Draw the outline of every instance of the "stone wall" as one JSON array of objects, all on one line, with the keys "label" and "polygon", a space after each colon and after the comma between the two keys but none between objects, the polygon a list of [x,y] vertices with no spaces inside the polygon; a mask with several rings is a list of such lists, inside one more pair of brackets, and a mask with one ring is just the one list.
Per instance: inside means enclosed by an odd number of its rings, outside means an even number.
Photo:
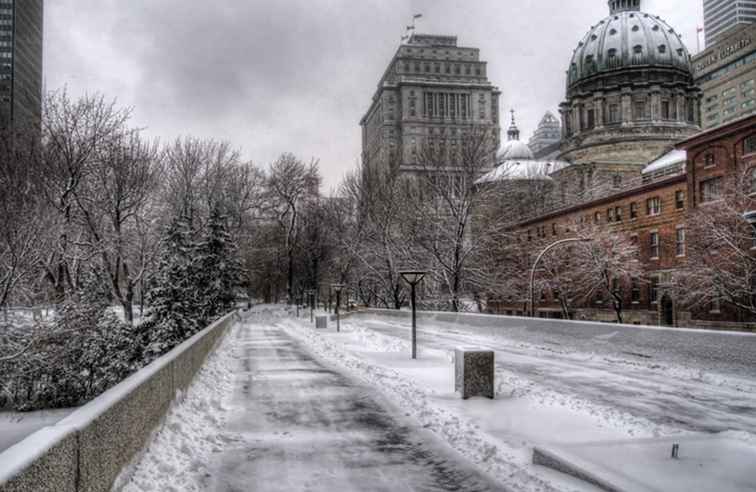
[{"label": "stone wall", "polygon": [[0,492],[43,491],[57,492],[108,491],[121,471],[143,448],[166,414],[178,392],[187,388],[207,357],[214,349],[233,322],[235,313],[230,313],[160,358],[77,410],[56,424],[42,429],[0,454]]}]

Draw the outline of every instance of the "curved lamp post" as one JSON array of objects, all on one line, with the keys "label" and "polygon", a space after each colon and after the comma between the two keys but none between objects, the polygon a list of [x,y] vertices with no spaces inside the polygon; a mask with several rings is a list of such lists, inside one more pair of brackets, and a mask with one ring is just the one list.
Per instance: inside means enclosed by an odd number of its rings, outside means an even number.
[{"label": "curved lamp post", "polygon": [[339,283],[330,285],[332,289],[336,294],[336,303],[335,310],[337,325],[337,332],[340,332],[340,316],[339,312],[340,298],[341,291],[344,289],[344,284],[337,284]]},{"label": "curved lamp post", "polygon": [[415,288],[418,283],[423,279],[427,272],[423,271],[417,271],[405,270],[399,272],[402,277],[411,287],[411,298],[412,320],[412,359],[416,359],[417,352],[416,347],[416,297]]},{"label": "curved lamp post", "polygon": [[570,238],[566,239],[560,240],[549,245],[539,253],[531,269],[529,283],[529,298],[530,302],[529,317],[535,317],[535,300],[534,283],[536,270],[540,261],[545,254],[552,249],[562,244],[574,242],[588,242],[591,240],[584,238]]}]

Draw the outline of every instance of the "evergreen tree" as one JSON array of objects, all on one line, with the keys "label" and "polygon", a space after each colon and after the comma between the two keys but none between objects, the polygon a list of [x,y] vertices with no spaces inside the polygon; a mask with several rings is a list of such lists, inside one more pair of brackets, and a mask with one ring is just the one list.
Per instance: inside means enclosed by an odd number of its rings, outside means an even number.
[{"label": "evergreen tree", "polygon": [[204,321],[208,322],[217,317],[224,314],[234,307],[235,301],[235,292],[240,284],[241,274],[241,266],[237,246],[228,230],[227,219],[217,207],[212,209],[206,230],[204,240],[198,249],[199,253],[200,273],[202,279],[199,291],[201,295],[200,303]]},{"label": "evergreen tree", "polygon": [[151,318],[148,326],[149,330],[150,352],[163,353],[184,340],[200,329],[203,322],[199,303],[200,297],[198,290],[201,283],[199,276],[199,264],[197,260],[197,245],[193,239],[193,234],[188,222],[183,216],[175,219],[168,228],[156,273],[152,279],[152,284],[146,298]]}]

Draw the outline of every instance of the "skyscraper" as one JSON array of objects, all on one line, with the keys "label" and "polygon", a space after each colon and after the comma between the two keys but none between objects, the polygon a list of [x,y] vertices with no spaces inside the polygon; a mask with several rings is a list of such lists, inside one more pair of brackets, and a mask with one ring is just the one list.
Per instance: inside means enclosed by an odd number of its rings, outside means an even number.
[{"label": "skyscraper", "polygon": [[704,0],[704,26],[706,42],[707,46],[713,44],[721,34],[738,25],[743,24],[756,22],[756,0]]},{"label": "skyscraper", "polygon": [[41,115],[43,44],[43,0],[0,0],[0,128],[16,127],[39,122]]},{"label": "skyscraper", "polygon": [[399,167],[400,171],[413,174],[419,171],[418,160],[423,145],[446,145],[453,151],[459,147],[466,131],[474,127],[484,128],[492,134],[497,142],[492,142],[490,154],[491,167],[494,163],[499,133],[499,90],[487,79],[486,62],[480,60],[478,48],[457,46],[457,37],[451,36],[416,34],[399,47],[379,83],[369,109],[361,121],[362,131],[362,165],[384,167],[391,164]]}]

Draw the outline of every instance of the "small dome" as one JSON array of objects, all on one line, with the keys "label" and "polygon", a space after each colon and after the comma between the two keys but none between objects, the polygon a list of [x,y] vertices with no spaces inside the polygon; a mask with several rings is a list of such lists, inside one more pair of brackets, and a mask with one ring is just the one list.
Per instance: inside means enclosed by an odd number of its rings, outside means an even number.
[{"label": "small dome", "polygon": [[568,86],[571,87],[577,83],[599,74],[636,66],[654,66],[676,68],[691,74],[692,70],[689,53],[677,32],[660,18],[640,11],[640,2],[623,4],[620,0],[614,0],[610,3],[611,15],[592,27],[575,49],[568,71]]},{"label": "small dome", "polygon": [[530,160],[534,160],[535,158],[533,152],[527,144],[518,140],[509,140],[503,144],[499,153],[497,160],[498,162],[507,161]]}]

